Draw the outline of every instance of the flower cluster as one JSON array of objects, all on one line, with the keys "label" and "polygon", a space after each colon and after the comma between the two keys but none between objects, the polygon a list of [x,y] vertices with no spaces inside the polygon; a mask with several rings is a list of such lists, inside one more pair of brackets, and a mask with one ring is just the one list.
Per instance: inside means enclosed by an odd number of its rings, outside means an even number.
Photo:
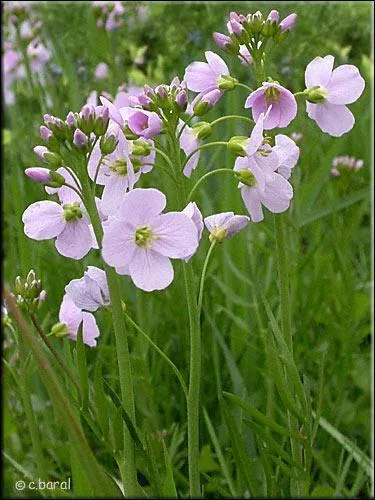
[{"label": "flower cluster", "polygon": [[352,171],[356,172],[361,169],[362,169],[364,165],[364,161],[362,159],[358,159],[352,156],[347,155],[345,156],[339,156],[334,158],[332,162],[332,168],[330,172],[332,177],[339,177],[343,171]]},{"label": "flower cluster", "polygon": [[103,28],[107,31],[112,31],[120,28],[123,24],[123,16],[125,9],[123,2],[119,1],[94,1],[93,4],[94,14],[96,19],[96,23],[98,28]]},{"label": "flower cluster", "polygon": [[46,298],[46,291],[43,289],[41,280],[36,278],[34,270],[30,270],[25,280],[19,276],[16,277],[14,285],[14,292],[15,298],[18,304],[25,308],[29,311],[33,311],[37,308],[43,303]]}]

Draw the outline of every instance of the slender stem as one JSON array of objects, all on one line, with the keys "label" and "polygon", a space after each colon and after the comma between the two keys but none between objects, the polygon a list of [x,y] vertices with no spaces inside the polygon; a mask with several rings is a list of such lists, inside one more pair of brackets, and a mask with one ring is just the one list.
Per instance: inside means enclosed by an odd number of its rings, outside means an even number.
[{"label": "slender stem", "polygon": [[206,276],[206,274],[209,262],[217,240],[213,240],[210,246],[205,259],[202,271],[199,290],[198,303],[198,308],[199,316],[201,315],[202,305],[203,300],[204,284]]},{"label": "slender stem", "polygon": [[99,173],[100,167],[104,159],[105,155],[101,155],[101,156],[96,169],[93,181],[93,186],[92,191],[94,196],[95,196],[96,190],[97,180]]},{"label": "slender stem", "polygon": [[202,182],[211,176],[220,173],[229,173],[233,175],[235,174],[233,170],[234,169],[224,168],[220,168],[222,169],[217,169],[209,172],[202,176],[196,183],[191,190],[189,194],[188,199],[187,201],[190,202],[195,192]]},{"label": "slender stem", "polygon": [[79,197],[82,201],[83,203],[83,197],[81,192],[73,186],[71,184],[65,183],[64,186],[69,188],[73,190]]},{"label": "slender stem", "polygon": [[304,96],[306,95],[306,91],[301,91],[294,93],[294,95],[295,97],[300,96]]},{"label": "slender stem", "polygon": [[183,163],[181,168],[181,172],[182,172],[184,168],[193,155],[197,153],[199,151],[205,149],[209,147],[216,146],[227,146],[228,142],[224,141],[214,141],[216,142],[207,143],[202,145],[194,150],[188,155]]},{"label": "slender stem", "polygon": [[[110,295],[113,325],[115,331],[116,347],[118,365],[122,400],[124,407],[135,425],[135,410],[133,384],[130,356],[129,352],[126,328],[122,308],[120,287],[117,274],[111,267],[104,263],[104,269],[106,273]],[[139,496],[140,490],[137,479],[135,460],[135,449],[134,442],[128,429],[124,423],[124,467],[120,468],[126,497],[135,497]],[[95,201],[87,174],[82,178],[82,187],[85,199],[85,206],[90,218],[99,248],[101,248],[103,234],[103,230]]]},{"label": "slender stem", "polygon": [[211,127],[225,120],[231,119],[242,120],[248,122],[248,123],[253,124],[254,122],[251,118],[239,115],[227,115],[218,118],[210,123]]},{"label": "slender stem", "polygon": [[169,165],[171,168],[173,173],[174,169],[174,166],[167,154],[159,148],[155,147],[150,148],[155,151],[163,157]]},{"label": "slender stem", "polygon": [[73,179],[78,189],[80,189],[81,188],[80,181],[76,173],[69,167],[65,165],[62,167],[69,172]]},{"label": "slender stem", "polygon": [[174,363],[170,359],[157,345],[126,312],[124,312],[125,317],[128,322],[146,339],[153,348],[170,366],[174,372],[180,383],[186,398],[188,397],[188,391],[184,380],[180,372]]},{"label": "slender stem", "polygon": [[[189,386],[187,405],[188,435],[188,464],[190,491],[190,497],[201,497],[199,465],[199,412],[200,390],[201,366],[201,334],[195,282],[194,278],[194,274],[191,261],[187,262],[183,262],[183,272],[187,302],[190,331],[190,363]],[[172,151],[173,159],[176,164],[176,170],[182,170],[179,145],[174,133],[171,133]],[[177,188],[178,201],[182,209],[186,204],[186,198],[184,186],[180,181]]]},{"label": "slender stem", "polygon": [[63,370],[78,390],[80,392],[80,386],[78,382],[75,377],[68,368],[65,363],[56,350],[55,350],[48,337],[44,332],[34,312],[30,311],[29,314],[31,320],[34,326],[38,332],[40,336],[43,341],[55,358]]},{"label": "slender stem", "polygon": [[249,92],[252,93],[253,91],[253,89],[247,85],[243,83],[239,82],[238,83],[237,81],[236,86],[241,87],[245,89]]}]

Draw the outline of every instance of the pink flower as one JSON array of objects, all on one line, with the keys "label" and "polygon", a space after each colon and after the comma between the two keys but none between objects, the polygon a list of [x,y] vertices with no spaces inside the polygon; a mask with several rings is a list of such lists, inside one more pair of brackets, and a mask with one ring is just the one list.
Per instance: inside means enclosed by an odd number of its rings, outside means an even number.
[{"label": "pink flower", "polygon": [[[112,128],[106,133],[111,133],[111,130],[117,135],[118,143],[114,151],[110,154],[106,155],[99,167],[99,163],[102,155],[99,143],[97,143],[93,150],[88,163],[88,170],[90,178],[94,180],[97,171],[98,172],[96,182],[104,187],[101,203],[101,209],[104,215],[113,215],[120,205],[127,190],[132,189],[134,185],[139,179],[142,173],[150,172],[152,168],[151,164],[155,161],[155,153],[153,150],[148,156],[137,158],[138,163],[135,167],[134,162],[131,156],[133,147],[133,142],[126,139],[123,133],[115,123]],[[140,138],[140,142],[145,141]]]},{"label": "pink flower", "polygon": [[266,129],[280,128],[288,126],[295,117],[297,113],[297,104],[294,96],[291,92],[275,82],[263,82],[263,86],[259,88],[250,94],[245,103],[245,108],[252,108],[252,115],[254,120],[257,121],[260,114],[265,113],[271,105],[272,109],[265,120],[264,127]]},{"label": "pink flower", "polygon": [[[203,218],[200,210],[195,202],[189,202],[187,206],[184,208],[182,212],[190,218],[194,224],[196,228],[198,237],[198,243],[201,239],[202,235],[204,226],[203,222]],[[194,254],[196,252],[194,252],[183,260],[187,261],[186,262],[190,260],[190,259]]]},{"label": "pink flower", "polygon": [[218,81],[222,76],[229,76],[229,70],[226,64],[220,56],[210,51],[206,51],[205,56],[208,63],[200,62],[193,62],[186,68],[184,78],[188,89],[203,94],[205,94],[220,87]]},{"label": "pink flower", "polygon": [[38,37],[30,42],[27,48],[27,54],[30,59],[31,70],[36,72],[41,71],[46,62],[50,60],[51,56],[50,52],[40,40]]},{"label": "pink flower", "polygon": [[[258,222],[264,219],[262,204],[272,212],[279,213],[288,209],[293,195],[293,188],[283,176],[276,172],[280,165],[279,159],[276,152],[263,138],[263,123],[268,116],[262,113],[253,129],[246,149],[247,153],[246,157],[237,158],[234,168],[238,180],[242,198],[250,215],[253,222]],[[292,163],[286,160],[287,166]]]},{"label": "pink flower", "polygon": [[297,19],[297,15],[296,13],[292,13],[281,21],[279,26],[280,26],[282,32],[291,30],[295,25]]},{"label": "pink flower", "polygon": [[232,237],[244,228],[248,223],[250,219],[246,216],[234,215],[234,212],[225,212],[223,213],[215,214],[205,218],[204,221],[205,224],[210,233],[210,241],[215,240],[221,244],[225,239]]},{"label": "pink flower", "polygon": [[75,340],[77,339],[79,326],[82,324],[82,337],[85,344],[91,347],[95,347],[97,343],[96,339],[100,334],[95,318],[91,313],[85,312],[76,306],[68,294],[64,295],[59,314],[59,321],[66,325],[69,333],[68,335],[70,339]]},{"label": "pink flower", "polygon": [[155,189],[135,189],[125,195],[124,202],[114,217],[110,217],[104,227],[104,232],[102,254],[106,263],[114,267],[119,274],[128,274],[136,286],[145,291],[161,290],[167,287],[172,282],[174,274],[172,265],[169,259],[181,259],[188,258],[196,251],[198,244],[197,230],[194,224],[186,214],[178,212],[161,213],[166,205],[166,198],[163,193]]},{"label": "pink flower", "polygon": [[76,307],[93,312],[102,307],[107,307],[110,303],[109,291],[105,271],[93,266],[88,266],[87,270],[82,278],[72,280],[65,288],[65,292],[73,301]]},{"label": "pink flower", "polygon": [[241,64],[245,65],[246,64],[251,64],[252,62],[252,58],[250,53],[248,49],[245,45],[240,45],[239,49],[239,53],[240,55],[238,56],[240,60]]},{"label": "pink flower", "polygon": [[285,179],[289,179],[292,170],[298,161],[300,152],[299,148],[292,139],[285,135],[279,134],[275,138],[275,145],[272,149],[277,154],[279,162],[278,173],[282,175]]},{"label": "pink flower", "polygon": [[90,223],[79,202],[75,202],[62,206],[54,201],[41,201],[31,204],[24,212],[22,218],[24,225],[24,233],[30,238],[38,241],[56,238],[55,247],[60,254],[67,257],[78,260],[84,257],[89,251],[93,244],[93,240],[89,228]]},{"label": "pink flower", "polygon": [[307,99],[311,102],[307,102],[307,115],[315,121],[322,131],[336,137],[339,137],[353,128],[355,121],[353,114],[345,105],[353,103],[359,98],[363,91],[365,86],[365,82],[356,67],[352,65],[342,65],[333,70],[334,58],[331,54],[323,58],[319,56],[309,63],[306,69],[305,74],[306,91]]},{"label": "pink flower", "polygon": [[129,128],[134,134],[145,138],[146,139],[150,139],[160,134],[163,124],[161,119],[157,113],[143,110],[134,110],[130,115],[128,119],[128,124]]},{"label": "pink flower", "polygon": [[98,80],[103,80],[107,78],[108,76],[109,68],[107,64],[103,62],[102,62],[98,64],[95,70],[95,79]]}]

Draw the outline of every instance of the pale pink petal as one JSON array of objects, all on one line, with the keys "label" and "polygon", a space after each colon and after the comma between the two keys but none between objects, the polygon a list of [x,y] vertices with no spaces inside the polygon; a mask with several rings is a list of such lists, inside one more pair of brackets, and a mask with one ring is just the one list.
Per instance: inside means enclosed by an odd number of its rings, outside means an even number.
[{"label": "pale pink petal", "polygon": [[205,216],[204,223],[209,232],[213,232],[211,231],[216,227],[221,227],[225,228],[230,220],[234,217],[234,213],[232,212],[226,212],[222,213],[216,214],[206,217]]},{"label": "pale pink petal", "polygon": [[52,201],[40,201],[32,204],[26,209],[22,216],[22,220],[24,224],[24,232],[29,238],[40,241],[41,240],[47,240],[56,237],[64,230],[66,223],[63,217],[63,209],[59,204]]},{"label": "pale pink petal", "polygon": [[83,342],[90,347],[94,347],[97,345],[96,338],[99,338],[100,332],[96,320],[93,314],[85,312],[82,313],[83,321],[83,327],[82,334]]},{"label": "pale pink petal", "polygon": [[206,93],[218,87],[217,85],[215,76],[207,63],[199,62],[193,62],[186,68],[184,78],[188,89],[194,92],[201,92]]},{"label": "pale pink petal", "polygon": [[334,61],[334,57],[331,55],[327,55],[325,58],[317,57],[307,65],[305,72],[305,83],[307,88],[315,86],[320,86],[324,88],[327,86],[331,77]]},{"label": "pale pink petal", "polygon": [[352,65],[341,65],[332,72],[331,78],[327,87],[327,101],[332,104],[343,105],[355,102],[361,95],[365,87],[365,81],[360,74],[358,69]]},{"label": "pale pink petal", "polygon": [[154,218],[150,223],[153,232],[152,249],[165,256],[172,258],[185,258],[195,252],[198,246],[198,237],[196,227],[194,223],[188,216],[181,212],[168,212],[170,213],[160,215]]},{"label": "pale pink petal", "polygon": [[308,116],[316,122],[323,132],[325,132],[335,137],[338,137],[349,131],[353,128],[355,122],[355,118],[349,109],[344,105],[337,105],[329,103],[326,101],[318,104],[306,103]]},{"label": "pale pink petal", "polygon": [[211,70],[216,76],[217,78],[223,75],[229,75],[229,70],[226,64],[222,58],[213,52],[211,51],[206,51],[205,54],[206,59],[209,66]]},{"label": "pale pink petal", "polygon": [[274,173],[272,181],[267,183],[264,193],[262,193],[261,198],[262,203],[273,213],[280,213],[285,211],[289,208],[290,202],[293,196],[293,188],[285,178],[278,174]]},{"label": "pale pink petal", "polygon": [[174,276],[173,267],[168,257],[166,257],[152,250],[147,250],[144,248],[138,248],[137,252],[129,266],[129,273],[135,285],[139,288],[147,292],[164,289],[169,286],[172,281]]},{"label": "pale pink petal", "polygon": [[125,124],[122,117],[119,111],[108,99],[103,96],[100,96],[100,100],[103,105],[109,109],[109,115],[111,119],[115,122],[121,127]]},{"label": "pale pink petal", "polygon": [[111,266],[117,267],[118,266],[125,266],[131,261],[137,248],[134,238],[136,228],[123,220],[110,219],[104,227],[104,232],[102,246],[102,255],[105,262]]},{"label": "pale pink petal", "polygon": [[166,198],[164,194],[158,190],[152,188],[144,189],[138,188],[128,192],[125,196],[124,201],[119,211],[119,215],[125,220],[131,220],[136,227],[146,224],[154,217],[162,212],[166,205]]},{"label": "pale pink petal", "polygon": [[250,215],[253,222],[261,222],[264,218],[262,206],[257,188],[253,188],[246,186],[241,186],[241,195],[247,209]]},{"label": "pale pink petal", "polygon": [[84,257],[92,247],[93,242],[88,223],[84,218],[73,221],[67,222],[64,229],[57,237],[55,244],[57,250],[63,256],[78,260]]},{"label": "pale pink petal", "polygon": [[100,289],[99,285],[95,281],[91,279],[88,280],[84,277],[80,279],[74,279],[65,287],[65,291],[73,301],[75,305],[81,309],[84,309],[90,311],[96,311],[102,304]]},{"label": "pale pink petal", "polygon": [[291,174],[291,170],[297,163],[299,158],[300,150],[293,140],[286,135],[278,134],[275,138],[275,145],[272,150],[275,151],[278,156],[279,160],[279,164],[278,171],[284,178],[288,179]]},{"label": "pale pink petal", "polygon": [[82,320],[82,313],[81,309],[77,307],[72,299],[69,295],[65,294],[62,301],[60,308],[59,315],[59,321],[67,326],[70,331],[70,336],[76,336],[78,328]]},{"label": "pale pink petal", "polygon": [[[263,134],[265,114],[260,114],[252,131],[249,140],[246,150],[248,156],[252,156],[260,147],[263,141]],[[268,113],[272,111],[270,108],[267,114],[268,117]]]},{"label": "pale pink petal", "polygon": [[102,213],[106,216],[116,213],[119,208],[123,202],[126,193],[128,188],[129,188],[128,177],[127,175],[112,175],[108,180],[105,185],[102,196],[101,205],[101,209]]}]

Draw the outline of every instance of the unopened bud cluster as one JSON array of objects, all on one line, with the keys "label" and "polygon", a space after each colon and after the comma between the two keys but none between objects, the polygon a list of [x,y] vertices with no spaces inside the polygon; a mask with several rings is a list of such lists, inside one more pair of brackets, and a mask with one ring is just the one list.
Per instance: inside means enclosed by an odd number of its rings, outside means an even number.
[{"label": "unopened bud cluster", "polygon": [[36,278],[35,272],[32,270],[30,270],[25,280],[19,276],[16,277],[14,287],[14,293],[16,300],[19,305],[25,306],[27,310],[31,311],[37,308],[45,299],[46,293],[43,289],[41,280]]},{"label": "unopened bud cluster", "polygon": [[228,35],[216,32],[213,36],[216,43],[222,50],[239,56],[241,47],[244,46],[250,50],[250,54],[257,51],[262,43],[267,39],[272,39],[277,42],[282,40],[286,37],[288,32],[294,27],[297,17],[295,13],[291,14],[279,22],[279,12],[273,9],[265,19],[260,11],[253,14],[243,15],[235,12],[231,12],[227,23]]},{"label": "unopened bud cluster", "polygon": [[180,82],[179,78],[175,76],[170,85],[161,84],[154,88],[147,85],[145,85],[143,93],[138,98],[138,104],[142,106],[144,110],[159,112],[159,108],[167,115],[174,113],[181,114],[185,112],[188,102],[188,97],[185,82]]}]

